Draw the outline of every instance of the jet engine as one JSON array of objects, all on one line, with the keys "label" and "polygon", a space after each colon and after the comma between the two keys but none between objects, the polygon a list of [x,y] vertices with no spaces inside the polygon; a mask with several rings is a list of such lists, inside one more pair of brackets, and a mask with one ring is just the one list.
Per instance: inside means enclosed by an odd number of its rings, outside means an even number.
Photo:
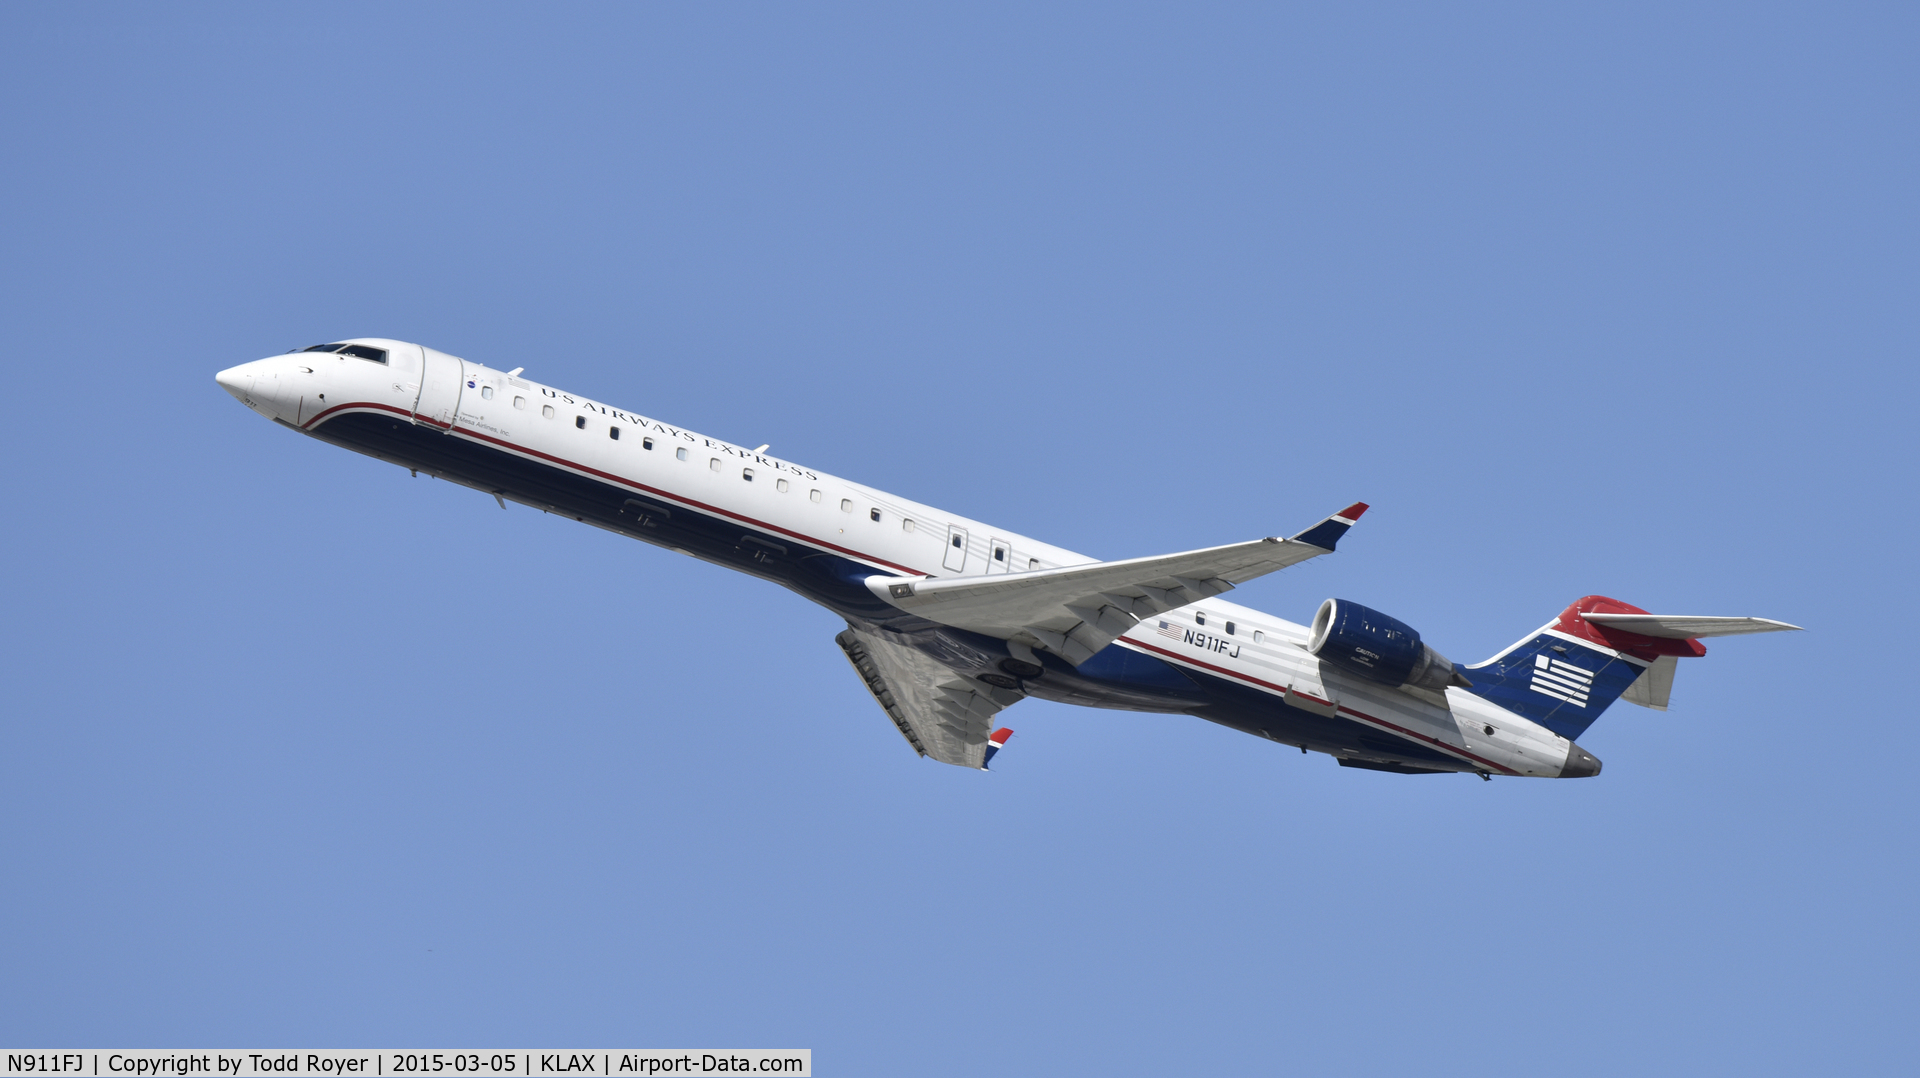
[{"label": "jet engine", "polygon": [[1307,651],[1342,670],[1381,684],[1440,692],[1449,685],[1470,686],[1470,682],[1456,672],[1450,661],[1423,643],[1419,633],[1400,621],[1351,601],[1330,598],[1320,605],[1311,625]]}]

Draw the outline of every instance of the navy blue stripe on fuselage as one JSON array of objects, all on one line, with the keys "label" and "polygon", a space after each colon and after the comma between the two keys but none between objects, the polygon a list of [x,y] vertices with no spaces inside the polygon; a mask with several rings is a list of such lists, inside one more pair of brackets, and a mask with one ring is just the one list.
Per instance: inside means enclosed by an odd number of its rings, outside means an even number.
[{"label": "navy blue stripe on fuselage", "polygon": [[599,478],[577,465],[560,466],[469,437],[414,424],[407,417],[346,410],[306,430],[314,437],[372,456],[598,526],[659,546],[679,550],[786,586],[844,616],[887,622],[907,617],[866,590],[864,578],[900,568],[881,568],[796,538],[787,530],[739,516],[721,516],[711,508],[637,483]]},{"label": "navy blue stripe on fuselage", "polygon": [[[867,576],[897,572],[926,575],[814,540],[641,484],[520,447],[503,448],[485,435],[416,424],[408,414],[383,405],[349,405],[311,419],[304,432],[329,443],[614,531],[651,544],[677,550],[778,583],[847,618],[893,629],[964,674],[994,673],[1007,654],[1005,642],[933,623],[888,605],[864,587]],[[1269,739],[1322,752],[1360,755],[1452,770],[1474,767],[1414,742],[1377,731],[1346,718],[1321,715],[1288,705],[1269,692],[1208,669],[1199,669],[1126,647],[1128,641],[1114,643],[1078,668],[1042,652],[1045,674],[1021,685],[1030,696],[1099,708],[1188,714]]]},{"label": "navy blue stripe on fuselage", "polygon": [[[1194,675],[1208,678],[1210,694],[1233,695],[1245,701],[1249,695],[1265,704],[1253,704],[1251,710],[1258,716],[1274,713],[1285,713],[1289,721],[1298,722],[1297,716],[1320,717],[1313,711],[1291,705],[1289,697],[1297,695],[1314,705],[1335,707],[1337,714],[1326,719],[1354,731],[1346,739],[1371,753],[1390,751],[1400,758],[1422,761],[1441,761],[1452,768],[1466,768],[1514,774],[1512,769],[1454,745],[1344,704],[1337,704],[1223,667],[1169,651],[1143,641],[1123,639],[1115,644],[1175,658]],[[1211,714],[1201,716],[1219,721]]]}]

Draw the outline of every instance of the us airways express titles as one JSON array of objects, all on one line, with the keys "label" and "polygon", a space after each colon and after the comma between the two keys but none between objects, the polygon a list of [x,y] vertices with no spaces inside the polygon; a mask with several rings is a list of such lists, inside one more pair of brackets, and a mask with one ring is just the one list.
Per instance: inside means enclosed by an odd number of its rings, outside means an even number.
[{"label": "us airways express titles", "polygon": [[408,342],[360,337],[234,366],[215,375],[217,383],[248,407],[292,431],[462,485],[777,582],[846,619],[836,641],[880,708],[918,755],[983,770],[1010,734],[995,718],[1027,696],[1094,707],[1192,715],[1358,768],[1406,774],[1459,773],[1568,778],[1598,775],[1602,764],[1575,742],[1614,700],[1665,710],[1678,658],[1705,655],[1699,638],[1796,628],[1761,618],[1658,615],[1603,596],[1584,596],[1498,655],[1468,667],[1448,661],[1401,621],[1345,599],[1327,599],[1305,627],[1224,600],[1223,594],[1251,579],[1330,552],[1368,507],[1358,502],[1291,536],[1104,563],[998,526],[941,510],[653,419]]}]

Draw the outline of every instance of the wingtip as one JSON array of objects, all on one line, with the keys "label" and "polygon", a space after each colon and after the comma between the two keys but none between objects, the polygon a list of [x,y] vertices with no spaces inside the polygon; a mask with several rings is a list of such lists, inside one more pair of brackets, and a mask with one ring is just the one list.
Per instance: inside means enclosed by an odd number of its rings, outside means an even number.
[{"label": "wingtip", "polygon": [[993,758],[1004,746],[1013,733],[1011,728],[1002,727],[990,735],[980,770],[985,771],[991,770],[989,766]]},{"label": "wingtip", "polygon": [[1291,537],[1291,541],[1306,543],[1330,551],[1334,550],[1338,541],[1345,533],[1369,507],[1366,502],[1357,502],[1325,519],[1313,527]]}]

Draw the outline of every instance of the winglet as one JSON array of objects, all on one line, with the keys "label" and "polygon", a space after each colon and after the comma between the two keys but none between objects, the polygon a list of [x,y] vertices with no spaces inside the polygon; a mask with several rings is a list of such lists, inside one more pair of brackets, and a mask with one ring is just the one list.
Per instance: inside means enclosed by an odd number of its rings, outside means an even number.
[{"label": "winglet", "polygon": [[1009,728],[1004,727],[995,731],[990,735],[982,763],[981,770],[988,770],[988,765],[997,753],[1005,744],[1014,732]]},{"label": "winglet", "polygon": [[1338,541],[1369,507],[1367,503],[1357,502],[1306,530],[1292,537],[1290,541],[1306,543],[1330,551],[1334,550]]}]

